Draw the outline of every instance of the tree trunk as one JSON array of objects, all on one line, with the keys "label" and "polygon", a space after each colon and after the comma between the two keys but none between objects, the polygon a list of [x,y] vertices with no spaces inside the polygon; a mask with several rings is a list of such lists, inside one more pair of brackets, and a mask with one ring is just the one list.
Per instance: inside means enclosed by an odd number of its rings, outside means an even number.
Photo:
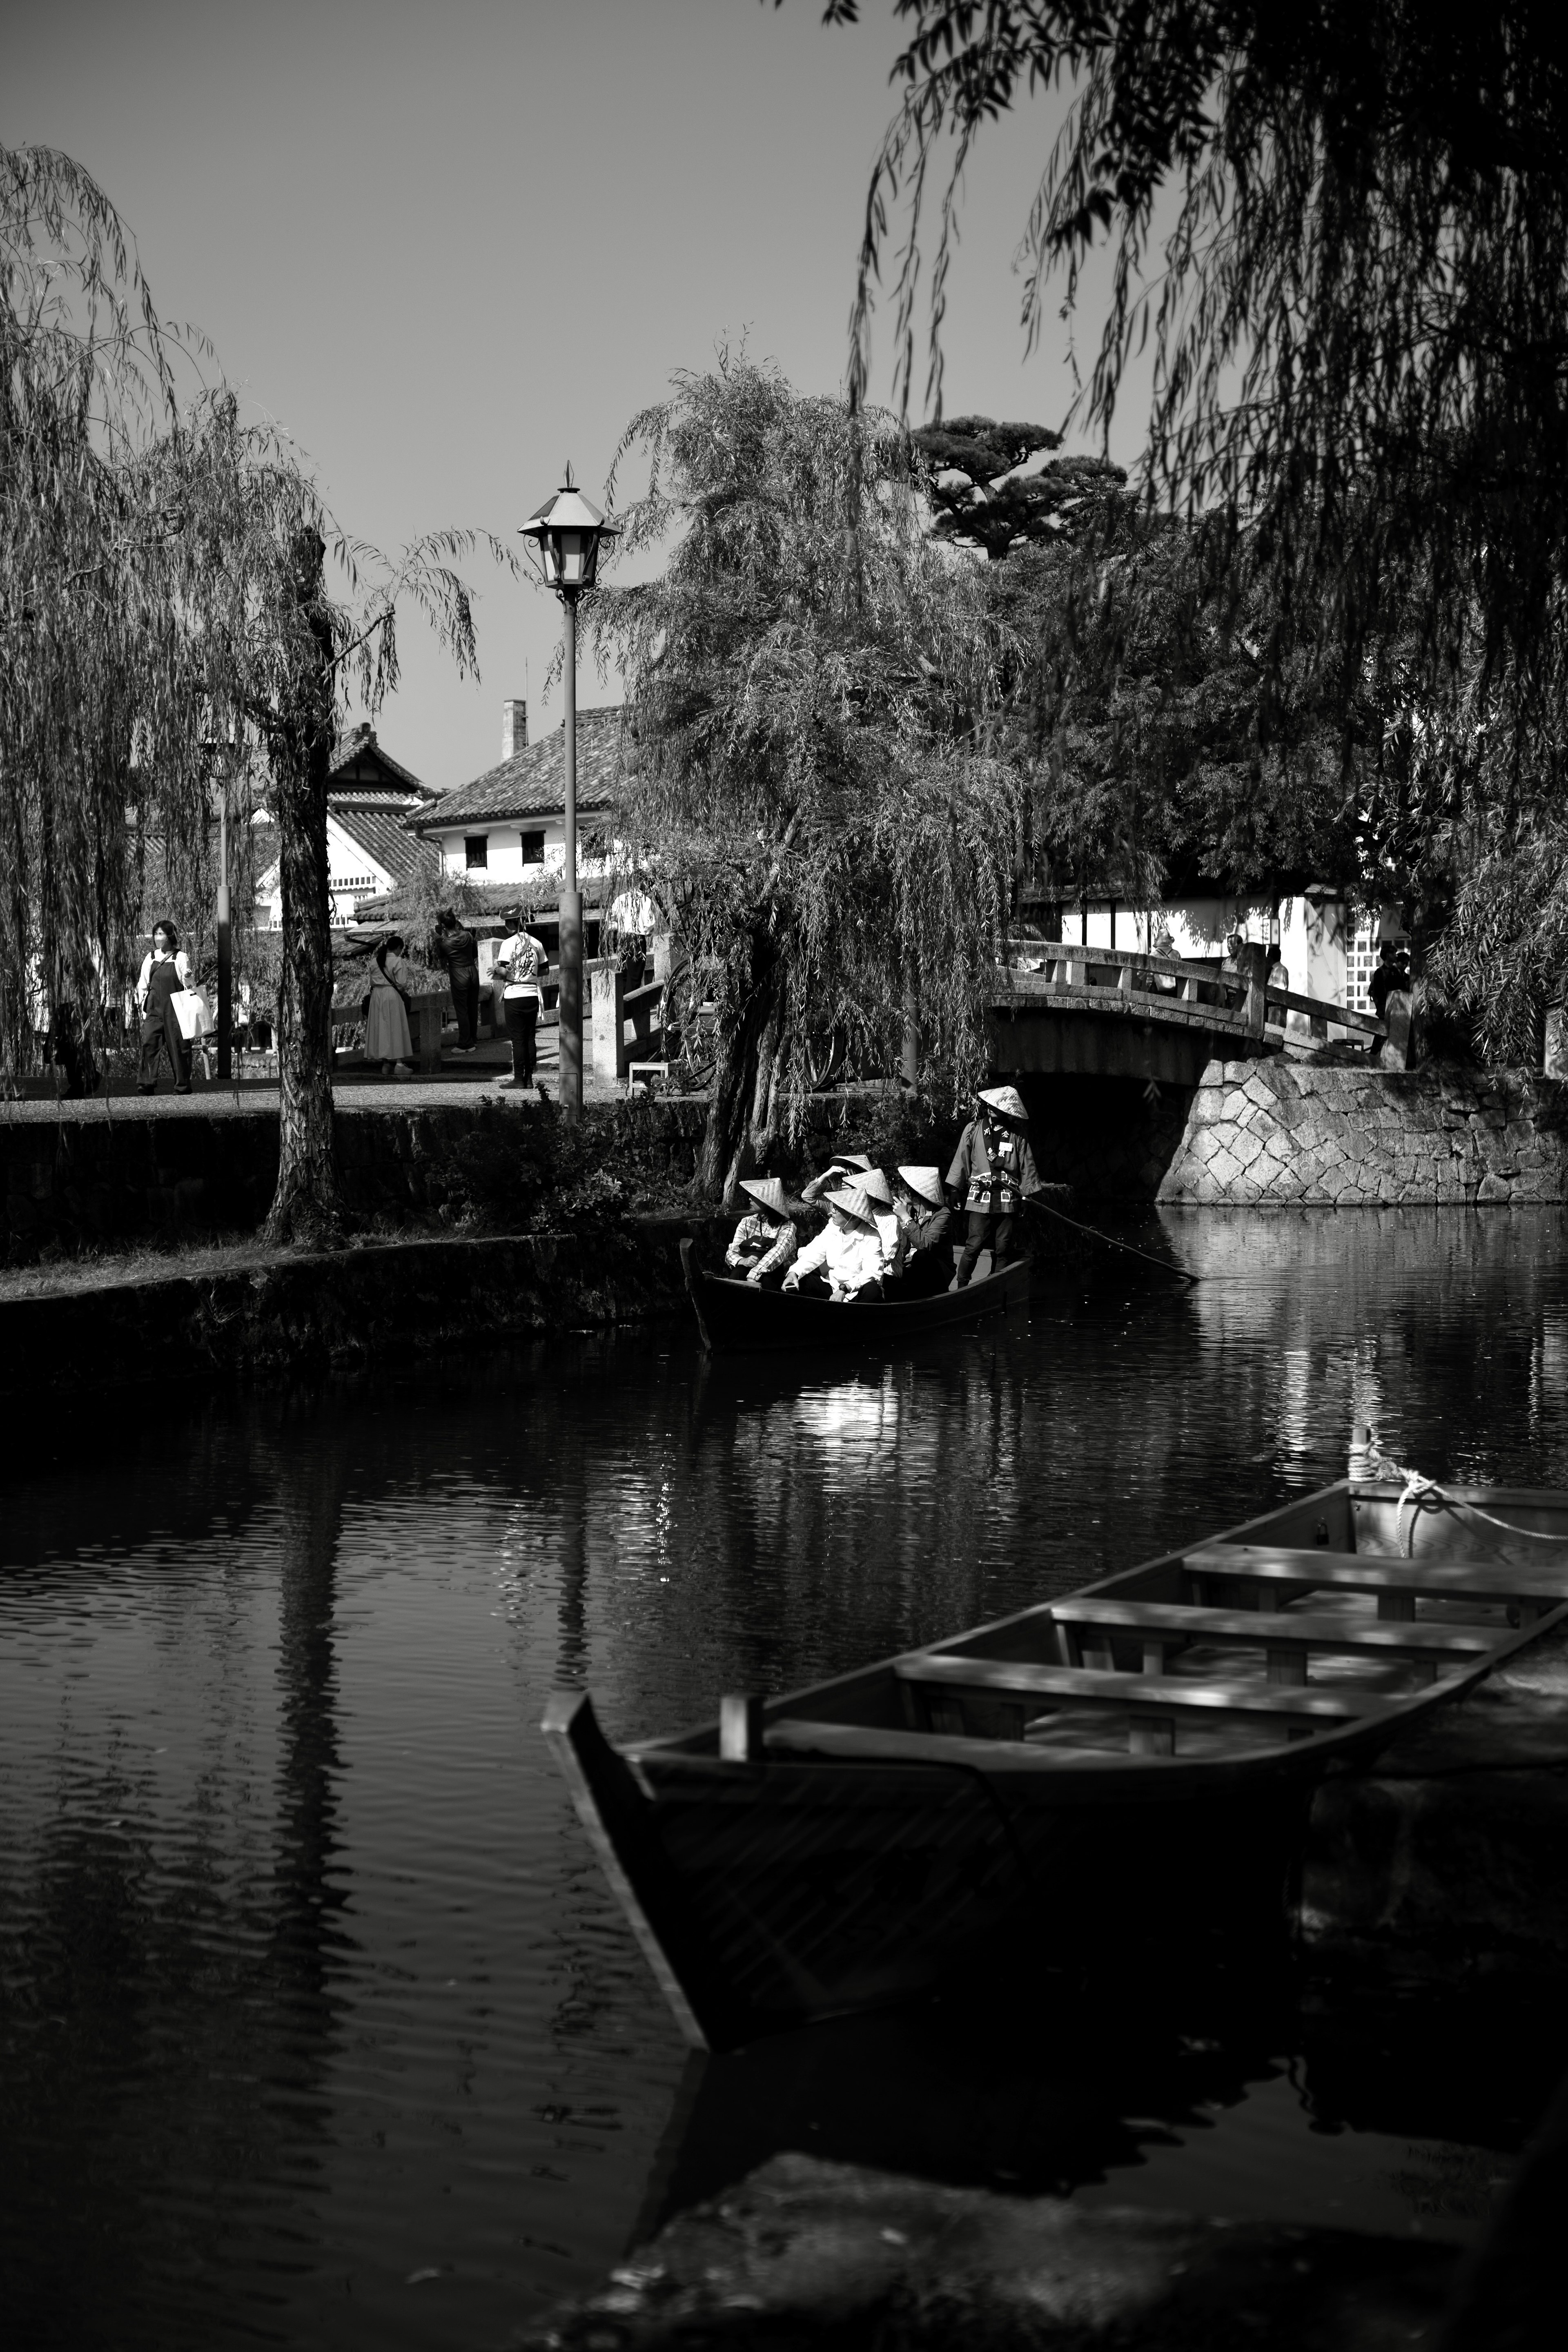
[{"label": "tree trunk", "polygon": [[720,1034],[710,1111],[699,1160],[695,1190],[709,1199],[726,1200],[760,1150],[773,1142],[777,1088],[774,1080],[783,1024],[784,972],[775,940],[766,932],[754,932],[750,941],[750,978],[736,1019]]},{"label": "tree trunk", "polygon": [[343,1213],[334,1152],[331,1022],[333,983],[327,836],[327,799],[332,744],[332,654],[330,627],[318,602],[325,543],[311,530],[295,546],[293,590],[310,634],[312,650],[300,699],[274,734],[271,761],[279,837],[282,949],[278,1001],[277,1035],[280,1087],[280,1151],[277,1189],[264,1232],[268,1242],[327,1245],[342,1238]]}]

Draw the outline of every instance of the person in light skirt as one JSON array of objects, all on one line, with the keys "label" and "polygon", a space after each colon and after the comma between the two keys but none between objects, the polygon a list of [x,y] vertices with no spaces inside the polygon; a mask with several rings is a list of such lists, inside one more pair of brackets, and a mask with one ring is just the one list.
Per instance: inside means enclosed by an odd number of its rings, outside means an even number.
[{"label": "person in light skirt", "polygon": [[384,1075],[408,1077],[414,1051],[402,985],[410,976],[402,956],[404,941],[393,933],[375,949],[369,971],[370,987],[365,1026],[365,1052],[367,1059],[380,1063]]}]

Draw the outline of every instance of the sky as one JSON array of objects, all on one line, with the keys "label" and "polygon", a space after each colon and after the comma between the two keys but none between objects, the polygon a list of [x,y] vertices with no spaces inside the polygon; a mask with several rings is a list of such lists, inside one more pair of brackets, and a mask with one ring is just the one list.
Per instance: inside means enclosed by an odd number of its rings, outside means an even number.
[{"label": "sky", "polygon": [[[61,147],[93,173],[130,225],[161,314],[201,328],[249,411],[286,428],[310,461],[331,511],[346,530],[393,553],[427,530],[462,524],[508,539],[558,483],[568,458],[587,495],[599,499],[621,431],[683,369],[701,370],[726,338],[776,363],[805,392],[842,386],[858,237],[870,166],[895,100],[888,79],[898,39],[889,0],[865,0],[859,26],[826,28],[814,0],[0,0],[0,142]],[[944,409],[1059,424],[1072,395],[1064,331],[1054,320],[1035,355],[1026,357],[1014,255],[1056,117],[1044,104],[1004,123],[971,161],[949,309]],[[467,782],[500,759],[502,699],[527,695],[531,735],[560,722],[561,688],[542,692],[561,620],[554,600],[479,559],[464,569],[476,589],[481,678],[462,680],[414,616],[399,629],[404,681],[377,720],[381,741],[405,767],[441,790]],[[891,320],[884,312],[873,347],[873,398],[891,396]],[[578,687],[582,705],[616,698],[590,670]]]}]

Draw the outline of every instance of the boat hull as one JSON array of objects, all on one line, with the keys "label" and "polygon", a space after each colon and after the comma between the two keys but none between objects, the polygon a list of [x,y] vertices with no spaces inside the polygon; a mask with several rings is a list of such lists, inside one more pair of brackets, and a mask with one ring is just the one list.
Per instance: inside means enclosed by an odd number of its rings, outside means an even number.
[{"label": "boat hull", "polygon": [[989,1940],[1027,1935],[1041,1969],[1113,1965],[1145,1942],[1152,1920],[1186,1949],[1247,1927],[1277,1927],[1319,1769],[1293,1755],[1263,1773],[1039,1772],[918,1763],[880,1765],[776,1758],[753,1768],[646,1751],[623,1756],[605,1742],[587,1697],[575,1697],[545,1724],[587,1827],[616,1822],[614,1879],[689,2039],[719,2050],[835,2016],[880,2008],[931,1989],[982,1956]]},{"label": "boat hull", "polygon": [[961,1328],[1026,1302],[1031,1286],[1028,1264],[1020,1260],[957,1291],[946,1291],[924,1299],[842,1303],[764,1288],[705,1272],[696,1265],[691,1242],[682,1241],[681,1251],[689,1292],[705,1346],[713,1353],[896,1348],[931,1334]]}]

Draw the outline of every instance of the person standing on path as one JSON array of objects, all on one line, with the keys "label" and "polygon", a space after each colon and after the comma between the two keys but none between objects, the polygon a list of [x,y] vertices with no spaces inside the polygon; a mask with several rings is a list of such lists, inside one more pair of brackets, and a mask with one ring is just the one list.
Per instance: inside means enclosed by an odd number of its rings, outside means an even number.
[{"label": "person standing on path", "polygon": [[380,1063],[384,1075],[401,1078],[410,1076],[413,1050],[405,1001],[400,983],[407,970],[401,961],[403,940],[393,933],[375,949],[369,970],[370,989],[366,1010],[364,1050],[368,1060]]},{"label": "person standing on path", "polygon": [[477,1041],[479,983],[478,942],[474,933],[463,925],[452,908],[443,908],[437,913],[432,943],[435,958],[446,969],[459,1033],[456,1051],[466,1054],[474,1052]]},{"label": "person standing on path", "polygon": [[155,1092],[158,1081],[160,1055],[166,1052],[174,1076],[176,1094],[191,1093],[189,1053],[171,999],[188,986],[190,965],[173,924],[163,919],[153,927],[151,952],[142,961],[135,995],[141,1015],[139,1090],[145,1096]]},{"label": "person standing on path", "polygon": [[969,1232],[957,1265],[956,1287],[963,1289],[972,1279],[980,1252],[990,1244],[992,1273],[997,1271],[1011,1259],[1016,1216],[1026,1197],[1043,1190],[1027,1137],[1027,1112],[1016,1087],[1004,1086],[979,1092],[976,1116],[965,1129],[946,1179],[949,1189],[963,1193]]},{"label": "person standing on path", "polygon": [[547,952],[542,940],[523,928],[521,908],[514,910],[515,929],[499,944],[492,971],[492,988],[501,988],[503,1017],[513,1056],[511,1087],[525,1087],[534,1083],[537,1023],[542,1007],[542,979],[549,968]]}]

